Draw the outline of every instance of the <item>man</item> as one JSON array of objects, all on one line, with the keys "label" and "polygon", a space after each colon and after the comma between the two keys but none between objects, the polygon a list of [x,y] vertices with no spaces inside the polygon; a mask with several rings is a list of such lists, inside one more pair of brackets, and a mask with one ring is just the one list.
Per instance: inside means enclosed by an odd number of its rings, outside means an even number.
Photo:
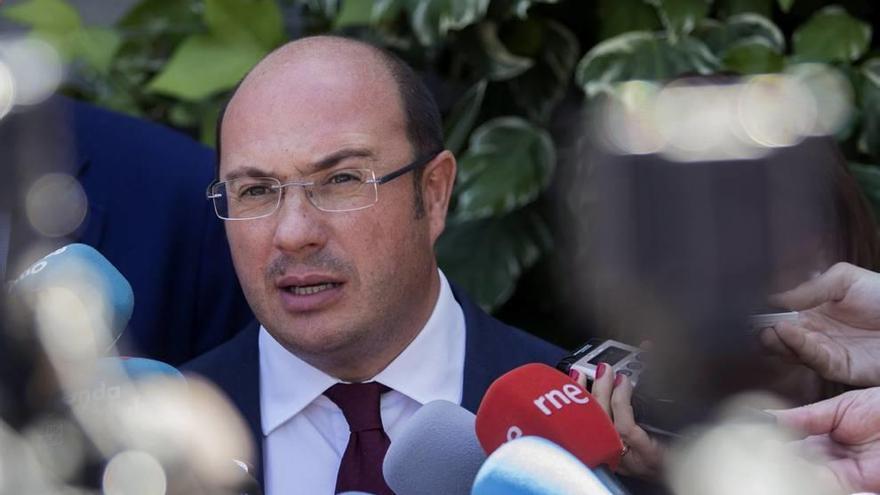
[{"label": "man", "polygon": [[474,411],[489,384],[507,370],[532,361],[555,363],[563,351],[489,317],[447,281],[437,267],[432,247],[443,229],[456,171],[455,156],[443,149],[439,113],[429,92],[407,66],[393,56],[361,42],[333,37],[304,38],[279,48],[250,71],[233,96],[220,123],[218,182],[208,190],[220,217],[224,218],[235,268],[257,322],[228,343],[192,362],[188,369],[208,376],[227,392],[246,418],[263,453],[264,483],[267,493],[335,493],[348,490],[389,493],[381,474],[381,458],[407,418],[426,402],[445,398]]}]

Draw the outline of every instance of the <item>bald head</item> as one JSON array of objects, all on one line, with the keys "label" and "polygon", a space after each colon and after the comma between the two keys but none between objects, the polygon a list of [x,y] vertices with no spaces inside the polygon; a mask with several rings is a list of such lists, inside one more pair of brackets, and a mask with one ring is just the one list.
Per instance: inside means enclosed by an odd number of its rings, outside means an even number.
[{"label": "bald head", "polygon": [[[402,125],[412,148],[413,158],[428,156],[443,149],[443,138],[440,114],[433,96],[421,80],[407,64],[388,51],[361,41],[335,36],[314,36],[293,41],[274,50],[256,65],[237,86],[226,105],[222,108],[218,119],[216,137],[218,177],[222,142],[223,121],[236,112],[237,101],[259,92],[271,92],[283,99],[285,81],[301,79],[302,74],[322,74],[321,68],[332,66],[362,81],[374,81],[380,89],[373,97],[381,99],[382,103],[396,106],[399,110]],[[376,104],[366,95],[359,101],[352,104],[361,105]],[[420,191],[417,186],[417,209],[421,209]],[[417,185],[422,176],[418,169],[414,175]],[[314,84],[320,86],[323,81],[315,80]],[[331,92],[333,88],[328,86],[325,91]]]}]

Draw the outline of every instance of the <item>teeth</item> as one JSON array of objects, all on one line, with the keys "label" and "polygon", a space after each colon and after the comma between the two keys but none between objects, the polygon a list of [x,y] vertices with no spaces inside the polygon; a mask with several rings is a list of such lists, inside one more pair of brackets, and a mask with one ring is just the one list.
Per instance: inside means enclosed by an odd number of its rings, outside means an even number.
[{"label": "teeth", "polygon": [[310,295],[315,294],[334,287],[339,284],[333,283],[325,283],[323,284],[314,285],[308,286],[293,286],[287,289],[291,292],[296,295]]}]

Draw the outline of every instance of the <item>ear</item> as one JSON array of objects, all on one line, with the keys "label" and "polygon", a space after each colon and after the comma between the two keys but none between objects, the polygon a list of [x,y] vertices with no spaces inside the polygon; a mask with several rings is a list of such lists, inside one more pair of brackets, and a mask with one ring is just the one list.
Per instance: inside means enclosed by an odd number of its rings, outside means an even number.
[{"label": "ear", "polygon": [[433,245],[444,229],[447,213],[452,191],[455,181],[457,167],[454,155],[450,151],[446,150],[437,155],[432,161],[427,164],[424,170],[421,184],[426,215],[429,225],[431,240]]}]

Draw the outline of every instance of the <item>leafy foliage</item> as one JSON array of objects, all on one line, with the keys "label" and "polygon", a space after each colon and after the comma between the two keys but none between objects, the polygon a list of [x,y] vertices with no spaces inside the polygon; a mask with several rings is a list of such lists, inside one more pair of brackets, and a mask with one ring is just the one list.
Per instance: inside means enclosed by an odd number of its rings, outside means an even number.
[{"label": "leafy foliage", "polygon": [[853,16],[844,6],[830,6],[812,12],[811,3],[785,0],[436,0],[142,0],[112,27],[87,26],[66,0],[28,0],[0,10],[1,15],[32,28],[33,34],[54,43],[72,66],[68,91],[103,106],[181,127],[211,145],[220,103],[252,65],[286,40],[307,34],[335,32],[366,39],[394,50],[425,75],[441,101],[447,145],[459,157],[459,176],[447,231],[436,246],[442,267],[489,309],[497,308],[513,294],[520,276],[553,247],[552,234],[538,204],[554,180],[560,138],[552,134],[562,101],[588,100],[612,90],[616,83],[635,79],[662,82],[687,74],[711,74],[721,71],[745,74],[788,71],[800,61],[829,62],[844,70],[853,81],[860,110],[842,138],[854,164],[852,168],[876,204],[880,205],[880,174],[872,163],[880,159],[880,58],[867,59],[873,38],[870,24]]}]

